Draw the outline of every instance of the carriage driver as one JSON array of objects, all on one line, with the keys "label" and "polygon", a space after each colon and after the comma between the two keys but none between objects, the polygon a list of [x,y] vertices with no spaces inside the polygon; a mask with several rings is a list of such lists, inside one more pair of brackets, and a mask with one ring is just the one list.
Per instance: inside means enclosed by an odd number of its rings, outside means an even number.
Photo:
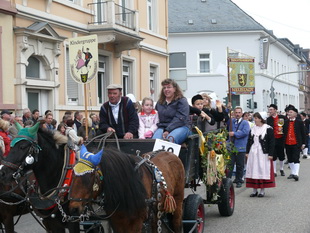
[{"label": "carriage driver", "polygon": [[101,107],[100,112],[100,119],[99,128],[102,133],[111,132],[115,132],[119,138],[130,139],[138,137],[139,119],[134,106],[131,100],[127,97],[122,95],[122,86],[118,84],[110,84],[107,88],[109,101],[105,102]]}]

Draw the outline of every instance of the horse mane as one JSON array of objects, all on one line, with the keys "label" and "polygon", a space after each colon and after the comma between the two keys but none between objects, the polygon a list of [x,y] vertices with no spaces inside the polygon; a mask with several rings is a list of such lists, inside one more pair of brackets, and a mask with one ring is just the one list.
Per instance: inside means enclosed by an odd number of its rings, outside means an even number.
[{"label": "horse mane", "polygon": [[52,131],[54,132],[53,137],[55,141],[56,145],[58,145],[67,144],[68,142],[68,137],[60,133],[59,131],[55,130],[56,131]]},{"label": "horse mane", "polygon": [[58,184],[62,171],[64,156],[64,148],[65,144],[60,145],[55,141],[54,137],[55,133],[52,131],[40,128],[39,129],[37,134],[38,140],[38,144],[41,149],[38,156],[39,162],[35,164],[35,173],[37,172],[41,174],[45,174],[45,176],[40,176],[38,180],[41,189],[43,193]]},{"label": "horse mane", "polygon": [[146,208],[146,191],[144,186],[142,182],[142,178],[139,173],[140,172],[134,170],[135,165],[135,161],[134,156],[123,153],[116,150],[112,149],[105,148],[102,157],[100,164],[101,170],[103,174],[103,178],[102,187],[105,198],[105,210],[112,211],[117,208],[118,211],[123,211],[131,215],[135,213],[143,208]]},{"label": "horse mane", "polygon": [[42,138],[50,144],[54,144],[57,148],[61,145],[66,144],[68,141],[68,137],[64,135],[63,135],[58,131],[57,130],[53,131],[42,128],[39,128],[38,133]]}]

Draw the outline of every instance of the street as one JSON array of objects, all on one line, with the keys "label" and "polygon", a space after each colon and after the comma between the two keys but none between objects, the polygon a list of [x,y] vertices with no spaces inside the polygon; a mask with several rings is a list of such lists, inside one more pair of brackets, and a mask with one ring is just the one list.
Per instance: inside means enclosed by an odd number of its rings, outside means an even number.
[{"label": "street", "polygon": [[252,232],[256,233],[261,232],[286,233],[292,232],[297,233],[303,233],[310,232],[309,211],[310,201],[309,197],[310,177],[310,159],[301,159],[300,178],[298,182],[286,179],[290,172],[285,164],[285,168],[286,177],[279,176],[279,170],[278,173],[278,177],[276,177],[276,188],[265,189],[266,194],[264,198],[253,197],[249,197],[253,189],[248,189],[243,186],[242,188],[238,189],[235,188],[236,196],[235,213],[230,217],[221,217],[218,212],[217,206],[206,206],[205,228],[205,232],[236,232],[241,233]]},{"label": "street", "polygon": [[[285,233],[306,233],[310,232],[309,210],[310,202],[309,194],[310,184],[310,159],[301,159],[300,178],[298,182],[286,179],[290,172],[285,164],[285,177],[280,176],[276,177],[276,188],[266,189],[266,195],[262,198],[255,197],[251,198],[249,196],[252,190],[245,188],[245,185],[239,189],[235,188],[236,196],[235,210],[233,215],[229,217],[222,217],[220,216],[216,205],[205,205],[205,232],[213,233],[230,232],[246,233],[251,232],[257,233],[262,232]],[[21,233],[34,233],[45,232],[33,219],[30,214],[22,216],[16,228],[16,232]],[[198,189],[198,193],[205,199],[204,187]],[[190,190],[186,189],[186,193],[189,194]]]}]

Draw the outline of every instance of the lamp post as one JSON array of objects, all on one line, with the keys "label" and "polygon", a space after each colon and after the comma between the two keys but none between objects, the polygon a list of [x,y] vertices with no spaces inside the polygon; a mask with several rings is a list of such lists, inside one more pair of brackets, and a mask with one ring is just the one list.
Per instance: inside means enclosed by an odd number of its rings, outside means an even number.
[{"label": "lamp post", "polygon": [[301,70],[299,71],[294,71],[282,73],[279,74],[274,77],[271,83],[270,92],[271,104],[274,104],[275,92],[274,94],[275,87],[274,89],[273,84],[275,80],[275,79],[282,75],[288,74],[299,73],[306,72],[309,70]]}]

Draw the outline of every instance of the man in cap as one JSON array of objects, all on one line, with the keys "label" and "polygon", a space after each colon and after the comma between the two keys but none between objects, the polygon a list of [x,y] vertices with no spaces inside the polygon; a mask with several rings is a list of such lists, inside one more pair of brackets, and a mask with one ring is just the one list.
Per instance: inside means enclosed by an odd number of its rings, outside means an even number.
[{"label": "man in cap", "polygon": [[304,149],[305,147],[305,134],[303,122],[301,120],[297,119],[297,115],[298,111],[293,105],[290,105],[287,109],[288,118],[289,122],[288,123],[284,125],[283,129],[284,133],[284,138],[286,153],[288,158],[288,162],[291,170],[291,173],[289,177],[288,175],[288,179],[293,179],[296,181],[300,180],[299,179],[299,173],[300,163],[299,159],[300,155],[300,151]]},{"label": "man in cap", "polygon": [[131,100],[127,97],[122,95],[122,86],[118,84],[110,84],[107,88],[109,101],[105,102],[101,107],[100,112],[100,119],[99,128],[102,133],[111,132],[115,132],[118,137],[126,139],[131,139],[138,136],[139,121],[138,116],[135,110],[135,108]]},{"label": "man in cap", "polygon": [[8,111],[10,110],[4,109],[6,110],[2,110],[1,113],[1,117],[3,120],[10,121],[11,120],[11,116],[12,112]]},{"label": "man in cap", "polygon": [[277,159],[279,159],[280,168],[280,172],[281,176],[285,176],[284,169],[284,162],[285,158],[284,149],[284,142],[283,125],[288,123],[287,122],[287,118],[284,116],[277,113],[278,108],[276,104],[272,104],[268,106],[269,116],[267,119],[267,124],[271,126],[274,129],[275,145],[273,157],[274,169],[275,178],[277,175],[276,169]]}]

